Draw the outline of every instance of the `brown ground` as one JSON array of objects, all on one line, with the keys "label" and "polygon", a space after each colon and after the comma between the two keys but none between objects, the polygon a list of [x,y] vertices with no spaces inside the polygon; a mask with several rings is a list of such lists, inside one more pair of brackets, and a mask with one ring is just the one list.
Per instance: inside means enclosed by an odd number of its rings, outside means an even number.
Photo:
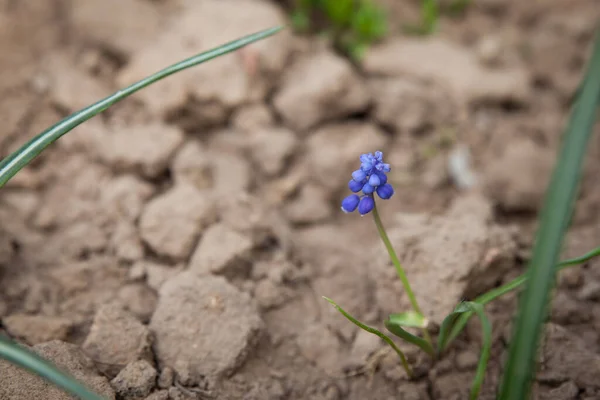
[{"label": "brown ground", "polygon": [[[418,379],[408,382],[394,355],[378,340],[347,323],[320,296],[330,297],[361,319],[378,326],[387,314],[409,309],[370,218],[342,214],[338,203],[347,193],[346,184],[361,152],[385,149],[397,194],[379,207],[427,315],[437,325],[461,298],[470,298],[519,274],[528,256],[538,210],[574,91],[580,78],[600,12],[597,0],[549,0],[541,2],[478,0],[463,17],[442,20],[439,35],[421,40],[396,34],[372,50],[361,65],[352,65],[320,40],[294,37],[288,32],[160,83],[119,105],[59,141],[7,185],[1,192],[0,313],[2,328],[111,399],[465,399],[473,375],[480,343],[479,326],[475,320],[443,359],[434,366],[407,345],[403,346],[416,365]],[[110,0],[25,2],[0,0],[0,149],[4,155],[52,123],[120,87],[195,52],[285,21],[285,14],[275,3],[264,0]],[[600,264],[593,262],[561,273],[544,346],[535,394],[538,399],[600,399]],[[577,256],[600,244],[599,140],[592,141],[582,189],[564,257]],[[493,355],[481,398],[493,399],[516,301],[512,295],[487,306],[495,331]],[[67,396],[6,363],[0,363],[0,399],[63,399]],[[394,30],[418,12],[414,2],[381,0],[389,9]]]}]

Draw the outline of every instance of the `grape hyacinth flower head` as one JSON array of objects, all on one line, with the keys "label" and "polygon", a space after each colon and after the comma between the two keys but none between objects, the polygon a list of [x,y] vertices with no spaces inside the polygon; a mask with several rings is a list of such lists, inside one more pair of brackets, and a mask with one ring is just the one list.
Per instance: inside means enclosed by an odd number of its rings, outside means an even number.
[{"label": "grape hyacinth flower head", "polygon": [[[352,173],[352,178],[347,185],[354,194],[347,196],[342,202],[341,209],[347,213],[357,210],[361,215],[365,215],[373,210],[375,203],[373,194],[376,193],[382,199],[386,200],[392,197],[394,193],[393,187],[387,183],[388,178],[386,174],[391,171],[390,165],[383,162],[383,154],[380,150],[373,153],[368,153],[360,155],[360,160],[361,164],[360,168]],[[355,194],[362,191],[362,195]]]}]

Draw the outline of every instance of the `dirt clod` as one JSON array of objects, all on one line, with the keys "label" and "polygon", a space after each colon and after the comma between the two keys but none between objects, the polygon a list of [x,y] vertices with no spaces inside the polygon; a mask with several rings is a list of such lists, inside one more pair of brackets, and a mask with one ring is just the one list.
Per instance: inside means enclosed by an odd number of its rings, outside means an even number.
[{"label": "dirt clod", "polygon": [[[401,214],[397,216],[398,226],[389,228],[388,234],[392,243],[397,250],[415,293],[424,293],[418,300],[424,313],[435,323],[441,323],[447,313],[455,307],[461,299],[484,291],[495,283],[512,265],[516,244],[510,229],[491,224],[492,210],[490,204],[480,195],[473,194],[457,199],[444,217],[429,218],[424,215]],[[389,313],[398,312],[397,304],[404,305],[399,309],[408,310],[410,306],[404,296],[398,296],[404,292],[400,283],[396,278],[396,273],[380,243],[374,251],[377,261],[370,270],[377,281],[387,283],[377,285],[375,290],[379,305]],[[425,295],[436,292],[435,296]],[[393,310],[389,304],[396,305]]]},{"label": "dirt clod", "polygon": [[591,387],[598,388],[600,383],[597,378],[600,373],[600,357],[595,353],[590,352],[584,342],[559,325],[550,323],[546,325],[545,339],[542,351],[541,362],[541,366],[538,376],[538,381],[554,384],[572,381],[576,383],[578,387]]},{"label": "dirt clod", "polygon": [[233,276],[237,273],[248,275],[248,271],[243,271],[244,266],[248,266],[248,262],[249,254],[253,244],[249,238],[242,234],[235,231],[222,223],[217,223],[208,228],[205,232],[191,258],[190,265],[190,270],[202,274],[225,274],[229,276]]},{"label": "dirt clod", "polygon": [[103,161],[119,171],[136,171],[147,177],[152,178],[156,177],[165,171],[170,160],[184,139],[183,133],[178,128],[160,123],[116,127],[107,132],[95,146],[97,156]]},{"label": "dirt clod", "polygon": [[298,131],[304,131],[330,119],[342,117],[364,110],[367,106],[369,101],[367,89],[353,70],[349,62],[340,57],[328,52],[324,52],[303,59],[291,66],[285,75],[281,89],[275,96],[274,101],[275,108],[279,112],[290,127]]},{"label": "dirt clod", "polygon": [[203,193],[188,184],[179,184],[147,203],[140,218],[140,233],[143,240],[157,253],[178,260],[182,260],[188,257],[192,250],[195,242],[201,233],[215,218],[214,209],[207,193]]},{"label": "dirt clod", "polygon": [[111,382],[111,384],[117,395],[126,400],[138,400],[142,399],[149,394],[154,387],[157,375],[157,372],[151,364],[145,360],[138,360],[127,365]]},{"label": "dirt clod", "polygon": [[82,346],[83,351],[94,360],[101,371],[112,377],[118,374],[123,367],[132,362],[141,359],[152,360],[151,346],[153,341],[147,328],[143,325],[132,315],[117,305],[107,305],[100,308],[96,314],[90,332]]},{"label": "dirt clod", "polygon": [[66,340],[68,334],[72,326],[72,322],[66,318],[38,315],[14,314],[3,318],[2,322],[7,331],[13,336],[23,339],[28,344],[33,345],[54,340]]},{"label": "dirt clod", "polygon": [[[521,140],[520,142],[509,145],[502,156],[490,163],[485,178],[485,189],[488,196],[506,210],[513,211],[535,211],[540,207],[554,162],[555,155],[549,150],[541,148],[529,140]],[[514,178],[519,175],[519,179]]]},{"label": "dirt clod", "polygon": [[155,352],[161,367],[169,366],[174,369],[181,383],[187,385],[199,384],[204,376],[227,375],[235,371],[244,361],[263,329],[263,323],[248,295],[240,292],[223,278],[210,276],[198,277],[191,272],[184,272],[166,282],[160,289],[158,306],[151,320],[150,327],[156,338]]}]

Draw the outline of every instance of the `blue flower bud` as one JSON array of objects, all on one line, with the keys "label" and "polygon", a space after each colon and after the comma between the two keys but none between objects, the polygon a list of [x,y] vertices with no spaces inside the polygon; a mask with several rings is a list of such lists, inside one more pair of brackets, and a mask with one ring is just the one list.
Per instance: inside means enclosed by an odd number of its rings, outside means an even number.
[{"label": "blue flower bud", "polygon": [[386,184],[388,179],[386,174],[378,171],[374,173],[379,177],[380,183],[379,185],[383,185]]},{"label": "blue flower bud", "polygon": [[341,207],[341,209],[346,213],[354,212],[359,204],[360,199],[358,195],[354,194],[352,194],[343,199]]},{"label": "blue flower bud", "polygon": [[372,174],[369,179],[368,184],[374,187],[376,187],[380,185],[380,179],[378,175],[376,174]]},{"label": "blue flower bud", "polygon": [[364,215],[372,211],[375,205],[375,204],[374,200],[372,196],[364,196],[360,201],[358,205],[358,210],[361,215]]},{"label": "blue flower bud", "polygon": [[384,161],[383,160],[383,153],[380,151],[376,151],[374,155],[375,158],[380,162]]},{"label": "blue flower bud", "polygon": [[368,195],[372,194],[375,190],[375,187],[369,184],[370,183],[366,183],[362,186],[362,190],[364,194]]},{"label": "blue flower bud", "polygon": [[363,162],[361,165],[361,170],[365,172],[366,173],[370,172],[373,167],[373,164],[370,162]]},{"label": "blue flower bud", "polygon": [[358,182],[353,179],[349,181],[348,186],[351,191],[355,193],[356,193],[363,189],[362,188],[364,184],[363,182]]},{"label": "blue flower bud", "polygon": [[367,176],[365,172],[359,169],[359,170],[354,171],[352,174],[352,176],[355,181],[360,182],[366,179]]},{"label": "blue flower bud", "polygon": [[378,196],[382,199],[388,199],[392,197],[394,193],[394,189],[391,185],[386,183],[387,184],[382,185],[377,188],[377,192]]}]

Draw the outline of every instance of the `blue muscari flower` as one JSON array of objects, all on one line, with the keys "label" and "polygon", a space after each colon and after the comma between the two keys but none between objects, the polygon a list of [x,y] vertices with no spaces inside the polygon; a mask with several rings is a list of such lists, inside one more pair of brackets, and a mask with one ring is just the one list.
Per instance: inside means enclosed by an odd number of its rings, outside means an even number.
[{"label": "blue muscari flower", "polygon": [[362,191],[362,195],[353,194],[345,198],[342,202],[342,210],[347,213],[355,211],[357,209],[362,216],[372,211],[375,205],[373,193],[377,193],[380,198],[386,200],[392,197],[394,193],[393,187],[387,183],[388,178],[386,174],[391,171],[390,165],[383,162],[383,154],[380,150],[373,153],[367,153],[360,156],[361,167],[352,173],[352,178],[348,184],[349,189],[355,193]]}]

